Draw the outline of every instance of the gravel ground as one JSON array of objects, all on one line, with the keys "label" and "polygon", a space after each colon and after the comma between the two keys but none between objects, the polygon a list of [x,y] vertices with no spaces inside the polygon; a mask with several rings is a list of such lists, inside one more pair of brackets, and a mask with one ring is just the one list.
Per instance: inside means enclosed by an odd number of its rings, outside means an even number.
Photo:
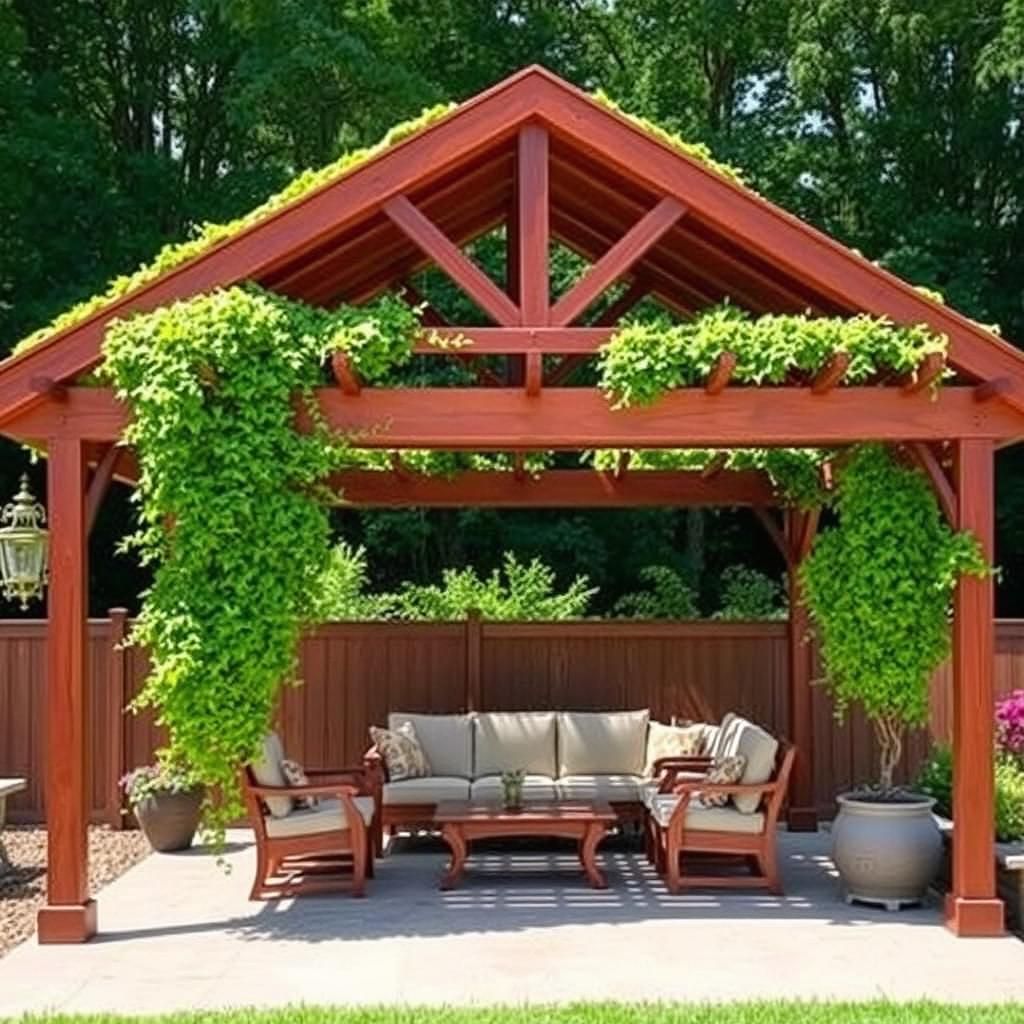
[{"label": "gravel ground", "polygon": [[[46,832],[43,826],[7,826],[3,829],[0,839],[13,867],[9,869],[0,865],[0,957],[34,933],[37,909],[44,903],[46,890]],[[89,833],[90,890],[93,894],[149,854],[149,845],[138,830],[114,831],[105,826],[90,826]]]}]

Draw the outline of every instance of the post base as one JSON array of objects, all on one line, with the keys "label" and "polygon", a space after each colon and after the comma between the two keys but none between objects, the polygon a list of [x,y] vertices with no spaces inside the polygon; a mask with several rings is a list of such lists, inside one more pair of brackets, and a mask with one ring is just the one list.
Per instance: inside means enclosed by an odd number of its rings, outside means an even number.
[{"label": "post base", "polygon": [[957,937],[997,937],[1005,934],[1004,911],[1003,901],[999,899],[974,899],[956,896],[950,892],[945,899],[945,924]]},{"label": "post base", "polygon": [[39,909],[37,917],[37,931],[39,944],[64,944],[83,943],[89,940],[97,932],[97,904],[92,898],[82,904],[47,905]]},{"label": "post base", "polygon": [[816,832],[818,827],[818,817],[816,809],[812,807],[790,807],[787,813],[787,827],[789,832]]}]

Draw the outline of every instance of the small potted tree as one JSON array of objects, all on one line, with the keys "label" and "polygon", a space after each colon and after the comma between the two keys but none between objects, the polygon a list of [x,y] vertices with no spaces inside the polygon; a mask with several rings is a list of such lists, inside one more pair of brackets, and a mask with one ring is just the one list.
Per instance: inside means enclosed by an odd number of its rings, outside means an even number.
[{"label": "small potted tree", "polygon": [[151,846],[156,852],[172,852],[186,849],[190,847],[199,824],[204,793],[204,789],[187,770],[169,763],[160,763],[136,768],[121,779],[121,786],[140,826]]},{"label": "small potted tree", "polygon": [[835,525],[820,534],[801,574],[806,600],[819,636],[825,679],[840,717],[852,703],[859,705],[873,726],[878,748],[878,775],[870,784],[838,796],[839,812],[833,826],[833,857],[848,899],[877,904],[893,909],[920,901],[938,868],[942,841],[932,814],[934,800],[896,784],[906,730],[927,721],[930,677],[950,652],[949,610],[954,586],[960,574],[989,572],[975,537],[948,528],[924,474],[879,445],[859,446],[837,477]]}]

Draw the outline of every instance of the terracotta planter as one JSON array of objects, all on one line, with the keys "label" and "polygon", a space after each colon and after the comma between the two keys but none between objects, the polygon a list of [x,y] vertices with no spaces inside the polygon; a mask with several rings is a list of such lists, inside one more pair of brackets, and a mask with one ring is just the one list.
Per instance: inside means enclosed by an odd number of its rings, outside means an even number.
[{"label": "terracotta planter", "polygon": [[877,802],[847,794],[838,797],[840,812],[833,825],[833,859],[839,872],[847,902],[861,902],[879,905],[891,910],[921,902],[939,869],[942,850],[941,836],[932,814],[935,801],[923,796],[903,802]]},{"label": "terracotta planter", "polygon": [[188,849],[191,845],[199,823],[203,792],[200,788],[183,792],[165,792],[152,795],[134,805],[133,810],[142,830],[153,849],[158,852],[173,852]]}]

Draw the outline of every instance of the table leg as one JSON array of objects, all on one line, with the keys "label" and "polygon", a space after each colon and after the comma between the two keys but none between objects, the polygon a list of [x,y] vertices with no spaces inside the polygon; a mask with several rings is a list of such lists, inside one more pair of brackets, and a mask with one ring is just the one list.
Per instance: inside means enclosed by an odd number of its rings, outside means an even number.
[{"label": "table leg", "polygon": [[594,822],[588,825],[581,839],[579,853],[581,863],[585,874],[591,886],[596,889],[607,889],[607,878],[597,865],[595,856],[597,847],[607,833],[604,825],[598,822]]},{"label": "table leg", "polygon": [[442,827],[442,837],[449,847],[451,852],[450,862],[439,884],[442,891],[455,888],[461,880],[467,855],[467,844],[462,830],[457,824],[447,823]]}]

